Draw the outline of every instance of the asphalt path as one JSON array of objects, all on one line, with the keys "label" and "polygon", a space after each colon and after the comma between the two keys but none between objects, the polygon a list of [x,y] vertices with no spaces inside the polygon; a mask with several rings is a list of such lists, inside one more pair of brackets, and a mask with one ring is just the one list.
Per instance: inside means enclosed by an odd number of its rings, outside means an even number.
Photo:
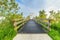
[{"label": "asphalt path", "polygon": [[23,29],[19,29],[18,32],[19,33],[46,33],[46,32],[42,26],[43,25],[41,25],[37,23],[33,20],[29,20],[22,28]]}]

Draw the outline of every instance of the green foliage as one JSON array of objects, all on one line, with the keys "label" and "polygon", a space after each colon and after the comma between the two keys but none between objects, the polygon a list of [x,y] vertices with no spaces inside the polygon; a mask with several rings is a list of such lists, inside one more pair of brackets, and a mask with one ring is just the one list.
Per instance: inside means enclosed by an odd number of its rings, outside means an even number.
[{"label": "green foliage", "polygon": [[15,0],[0,0],[0,16],[3,16],[7,18],[1,22],[3,23],[0,23],[0,40],[12,40],[15,35],[16,35],[16,31],[14,30],[14,26],[12,20],[17,19],[23,18],[23,14],[22,13],[20,14],[16,14],[19,8],[17,2],[16,4]]},{"label": "green foliage", "polygon": [[26,16],[28,17],[25,19],[29,20],[30,18],[30,16]]},{"label": "green foliage", "polygon": [[7,19],[6,19],[1,23],[0,24],[0,40],[12,40],[15,35],[16,35],[16,31],[14,31],[14,27],[11,21]]},{"label": "green foliage", "polygon": [[[60,40],[60,11],[55,12],[54,10],[50,11],[50,16],[49,19],[50,19],[51,26],[50,26],[51,27],[51,31],[49,32],[49,34],[54,40]],[[53,20],[53,21],[52,20]],[[51,21],[52,21],[52,22]]]},{"label": "green foliage", "polygon": [[16,0],[0,0],[0,12],[1,10],[0,15],[4,15],[10,12],[15,13],[17,13],[18,8],[19,10],[18,4],[14,1]]},{"label": "green foliage", "polygon": [[60,22],[56,23],[55,23],[51,25],[51,28],[59,32],[60,32]]},{"label": "green foliage", "polygon": [[51,32],[50,30],[49,35],[55,40],[60,40],[60,20],[57,24],[56,22],[51,25],[50,28],[51,26]]},{"label": "green foliage", "polygon": [[7,16],[7,18],[11,19],[9,20],[19,19],[23,18],[23,15],[14,13],[13,15],[13,13],[9,13]]},{"label": "green foliage", "polygon": [[43,10],[39,12],[39,16],[41,19],[45,19],[46,17],[45,11]]},{"label": "green foliage", "polygon": [[49,19],[52,19],[58,21],[60,20],[60,11],[54,12],[56,11],[51,10],[53,11],[50,11],[50,14]]},{"label": "green foliage", "polygon": [[52,38],[54,40],[60,40],[60,33],[57,31],[53,29],[51,29],[51,32],[50,30],[49,34]]}]

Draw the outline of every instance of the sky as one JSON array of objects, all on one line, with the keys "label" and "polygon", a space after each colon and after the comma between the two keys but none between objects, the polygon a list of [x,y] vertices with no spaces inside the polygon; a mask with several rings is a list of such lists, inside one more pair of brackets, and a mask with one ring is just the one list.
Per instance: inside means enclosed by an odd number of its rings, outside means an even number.
[{"label": "sky", "polygon": [[26,17],[29,15],[32,15],[32,17],[37,16],[39,15],[39,11],[44,9],[46,11],[46,15],[47,13],[49,17],[49,12],[48,11],[53,10],[57,11],[55,10],[60,10],[60,0],[16,0],[16,1],[18,4],[20,8],[19,12],[23,12],[25,18]]}]

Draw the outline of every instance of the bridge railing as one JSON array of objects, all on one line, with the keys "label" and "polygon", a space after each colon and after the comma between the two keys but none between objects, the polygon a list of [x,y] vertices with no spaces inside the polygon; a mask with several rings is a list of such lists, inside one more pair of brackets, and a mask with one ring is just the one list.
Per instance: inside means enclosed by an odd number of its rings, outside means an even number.
[{"label": "bridge railing", "polygon": [[23,19],[15,19],[14,22],[14,29],[17,30],[23,26],[28,20],[29,19],[25,19],[21,18]]},{"label": "bridge railing", "polygon": [[40,24],[45,28],[50,31],[50,20],[48,19],[35,19],[35,21],[39,24]]}]

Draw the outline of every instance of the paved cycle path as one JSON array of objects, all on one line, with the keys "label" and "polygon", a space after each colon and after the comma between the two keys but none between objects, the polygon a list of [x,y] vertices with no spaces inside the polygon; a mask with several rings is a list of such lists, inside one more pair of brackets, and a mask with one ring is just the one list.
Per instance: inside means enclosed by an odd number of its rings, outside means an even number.
[{"label": "paved cycle path", "polygon": [[33,20],[29,20],[23,27],[22,29],[19,29],[18,33],[46,33],[46,32],[42,27],[42,26],[38,24]]}]

